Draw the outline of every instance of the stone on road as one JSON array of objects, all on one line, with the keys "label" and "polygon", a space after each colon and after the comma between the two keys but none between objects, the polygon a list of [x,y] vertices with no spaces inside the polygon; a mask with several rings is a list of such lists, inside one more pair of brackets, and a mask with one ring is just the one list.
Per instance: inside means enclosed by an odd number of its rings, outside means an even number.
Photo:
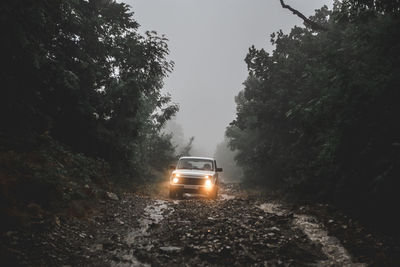
[{"label": "stone on road", "polygon": [[284,209],[278,204],[270,202],[259,196],[248,195],[237,186],[225,184],[220,191],[220,197],[215,201],[196,195],[186,195],[180,200],[171,200],[163,196],[151,197],[140,196],[133,194],[121,194],[118,199],[110,195],[109,200],[103,203],[98,214],[86,220],[79,220],[71,218],[62,218],[55,224],[36,231],[13,233],[2,237],[9,242],[8,253],[14,253],[18,265],[35,266],[60,266],[64,265],[97,266],[223,266],[229,265],[242,266],[352,266],[356,265],[349,254],[336,238],[328,236],[322,224],[313,217],[293,213]]}]

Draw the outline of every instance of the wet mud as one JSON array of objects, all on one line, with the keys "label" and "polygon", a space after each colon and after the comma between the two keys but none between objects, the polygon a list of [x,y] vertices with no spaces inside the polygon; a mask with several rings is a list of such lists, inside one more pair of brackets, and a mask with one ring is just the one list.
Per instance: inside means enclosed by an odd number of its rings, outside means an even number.
[{"label": "wet mud", "polygon": [[366,264],[355,260],[339,240],[329,234],[324,224],[314,216],[293,211],[280,205],[261,197],[250,196],[234,185],[223,185],[218,200],[210,200],[202,196],[185,194],[182,200],[171,200],[163,195],[149,197],[132,194],[122,195],[117,199],[102,202],[97,215],[87,219],[59,218],[51,224],[45,223],[34,226],[30,229],[12,231],[2,234],[2,254],[10,264],[24,266],[212,266],[366,266]]}]

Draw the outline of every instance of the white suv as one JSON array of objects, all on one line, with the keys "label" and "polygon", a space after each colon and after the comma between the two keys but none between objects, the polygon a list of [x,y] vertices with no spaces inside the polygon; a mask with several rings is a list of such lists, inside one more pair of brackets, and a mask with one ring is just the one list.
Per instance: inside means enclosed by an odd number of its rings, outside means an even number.
[{"label": "white suv", "polygon": [[215,159],[204,157],[181,157],[176,166],[171,166],[172,172],[170,179],[169,195],[171,198],[182,197],[183,193],[196,193],[205,194],[213,199],[217,199],[219,182],[218,177],[218,172],[222,172],[222,168],[218,168]]}]

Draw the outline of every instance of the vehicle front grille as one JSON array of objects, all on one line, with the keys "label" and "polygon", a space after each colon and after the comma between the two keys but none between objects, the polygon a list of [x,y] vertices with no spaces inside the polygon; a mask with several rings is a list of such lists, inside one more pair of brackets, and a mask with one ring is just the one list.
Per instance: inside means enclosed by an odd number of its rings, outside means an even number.
[{"label": "vehicle front grille", "polygon": [[193,178],[183,177],[182,176],[180,184],[181,182],[181,184],[190,185],[204,185],[205,181],[205,179],[203,178]]}]

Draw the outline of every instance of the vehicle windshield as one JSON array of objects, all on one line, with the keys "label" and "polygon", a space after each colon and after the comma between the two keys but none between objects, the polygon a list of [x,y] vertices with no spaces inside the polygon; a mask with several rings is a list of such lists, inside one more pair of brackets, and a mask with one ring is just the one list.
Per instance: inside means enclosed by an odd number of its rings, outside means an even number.
[{"label": "vehicle windshield", "polygon": [[214,169],[214,165],[212,160],[200,159],[180,159],[177,166],[177,169],[193,169],[200,170],[213,171]]}]

